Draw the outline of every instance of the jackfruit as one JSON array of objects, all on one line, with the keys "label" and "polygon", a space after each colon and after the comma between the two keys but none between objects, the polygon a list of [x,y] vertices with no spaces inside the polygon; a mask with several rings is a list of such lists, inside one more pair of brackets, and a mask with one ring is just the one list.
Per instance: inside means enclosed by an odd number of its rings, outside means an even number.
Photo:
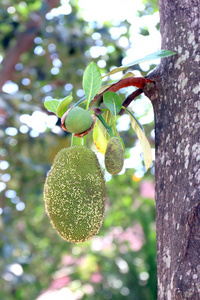
[{"label": "jackfruit", "polygon": [[80,107],[72,107],[74,108],[70,109],[65,119],[65,127],[67,130],[68,131],[72,133],[81,133],[87,130],[92,126],[93,120],[93,119],[90,113],[84,109]]},{"label": "jackfruit", "polygon": [[105,154],[105,166],[107,171],[111,174],[115,175],[119,173],[122,170],[124,162],[124,149],[122,143],[120,139],[116,137],[112,137],[108,142]]},{"label": "jackfruit", "polygon": [[71,146],[73,147],[63,149],[58,153],[48,174],[45,182],[44,191],[45,208],[48,215],[53,226],[61,236],[64,239],[70,242],[80,243],[90,239],[99,232],[103,222],[106,198],[106,185],[101,168],[95,153],[91,150],[83,146]]}]

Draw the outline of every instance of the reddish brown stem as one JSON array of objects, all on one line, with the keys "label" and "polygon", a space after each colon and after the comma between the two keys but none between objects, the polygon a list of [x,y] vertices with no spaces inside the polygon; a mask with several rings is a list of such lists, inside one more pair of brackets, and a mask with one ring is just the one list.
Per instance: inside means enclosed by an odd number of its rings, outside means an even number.
[{"label": "reddish brown stem", "polygon": [[148,79],[141,77],[130,77],[123,79],[118,82],[117,83],[112,85],[109,89],[111,91],[115,92],[122,88],[124,88],[130,86],[134,86],[140,88],[138,89],[142,89],[144,86],[146,84],[150,82],[150,83],[154,83],[154,81],[150,79]]},{"label": "reddish brown stem", "polygon": [[112,85],[100,94],[94,97],[93,101],[100,100],[103,96],[103,95],[106,91],[110,91],[115,92],[122,88],[124,88],[130,86],[134,86],[140,88],[138,89],[143,89],[144,85],[148,83],[155,83],[154,80],[149,79],[141,77],[127,77],[129,78],[125,78]]},{"label": "reddish brown stem", "polygon": [[[139,89],[135,91],[128,96],[123,103],[122,106],[127,107],[128,107],[129,104],[137,97],[144,92],[143,91],[142,89],[141,89]],[[119,113],[119,115],[123,115],[123,114],[125,110],[124,111],[123,107]]]}]

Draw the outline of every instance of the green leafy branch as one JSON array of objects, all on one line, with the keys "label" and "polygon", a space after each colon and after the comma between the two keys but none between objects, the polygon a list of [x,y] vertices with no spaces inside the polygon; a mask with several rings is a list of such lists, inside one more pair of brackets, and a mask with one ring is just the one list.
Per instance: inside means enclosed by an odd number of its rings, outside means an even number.
[{"label": "green leafy branch", "polygon": [[[117,132],[116,125],[117,116],[121,115],[126,112],[130,117],[132,126],[140,142],[143,151],[146,170],[151,166],[152,161],[151,148],[144,131],[143,127],[130,110],[127,108],[132,101],[143,92],[143,89],[146,84],[154,84],[153,80],[141,77],[134,77],[134,74],[128,72],[117,82],[101,87],[102,83],[102,77],[99,68],[94,62],[91,62],[84,71],[82,84],[85,96],[75,103],[73,107],[78,107],[81,103],[86,102],[85,110],[94,113],[92,125],[84,132],[73,134],[72,139],[72,145],[85,144],[86,135],[93,129],[93,140],[97,148],[101,153],[105,153],[107,144],[110,138],[115,136],[119,137],[119,133]],[[72,103],[73,99],[72,93],[70,95],[62,99],[53,99],[45,101],[44,106],[49,110],[55,113],[60,118],[62,118],[62,128],[68,131],[65,126],[65,121],[71,108],[68,110],[69,105]],[[128,65],[117,68],[103,76],[103,78],[125,70],[139,63],[147,61],[170,56],[175,54],[174,52],[167,50],[161,50],[134,61]],[[122,88],[128,87],[129,86],[136,86],[138,89],[128,96],[123,103],[120,97],[116,92]],[[84,140],[79,140],[79,137],[84,137]],[[102,102],[106,108],[101,107]],[[98,118],[95,125],[96,116]]]}]

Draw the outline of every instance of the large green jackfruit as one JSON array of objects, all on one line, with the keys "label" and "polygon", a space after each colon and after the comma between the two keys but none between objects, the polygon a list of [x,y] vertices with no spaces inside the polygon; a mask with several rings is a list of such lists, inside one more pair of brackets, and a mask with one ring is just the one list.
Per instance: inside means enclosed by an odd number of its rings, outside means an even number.
[{"label": "large green jackfruit", "polygon": [[93,151],[83,146],[71,146],[73,147],[62,149],[55,158],[52,166],[47,176],[44,188],[44,196],[46,211],[53,226],[61,236],[63,238],[68,241],[78,243],[83,242],[91,238],[98,233],[103,222],[106,197],[106,184],[97,157]]},{"label": "large green jackfruit", "polygon": [[120,139],[116,137],[112,137],[108,142],[105,154],[105,166],[107,171],[111,174],[115,175],[119,173],[122,170],[124,162],[124,149],[122,143]]}]

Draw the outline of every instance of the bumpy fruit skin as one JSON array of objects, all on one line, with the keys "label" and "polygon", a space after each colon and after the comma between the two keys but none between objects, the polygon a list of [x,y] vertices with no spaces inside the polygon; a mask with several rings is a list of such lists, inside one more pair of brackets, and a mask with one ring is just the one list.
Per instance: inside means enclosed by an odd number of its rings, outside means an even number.
[{"label": "bumpy fruit skin", "polygon": [[64,239],[70,242],[80,243],[90,239],[99,232],[103,222],[106,198],[106,185],[101,168],[95,153],[91,150],[83,146],[71,146],[73,147],[63,149],[58,153],[50,170],[46,179],[44,190],[45,209],[53,226],[61,236]]},{"label": "bumpy fruit skin", "polygon": [[73,107],[69,112],[66,117],[65,120],[65,126],[67,130],[68,131],[72,133],[81,133],[89,129],[92,125],[93,121],[92,117],[89,112],[84,109],[83,109],[80,107]]},{"label": "bumpy fruit skin", "polygon": [[105,166],[107,171],[111,174],[115,175],[119,173],[122,170],[124,162],[124,149],[122,144],[119,138],[115,137],[112,137],[108,142],[105,154]]}]

